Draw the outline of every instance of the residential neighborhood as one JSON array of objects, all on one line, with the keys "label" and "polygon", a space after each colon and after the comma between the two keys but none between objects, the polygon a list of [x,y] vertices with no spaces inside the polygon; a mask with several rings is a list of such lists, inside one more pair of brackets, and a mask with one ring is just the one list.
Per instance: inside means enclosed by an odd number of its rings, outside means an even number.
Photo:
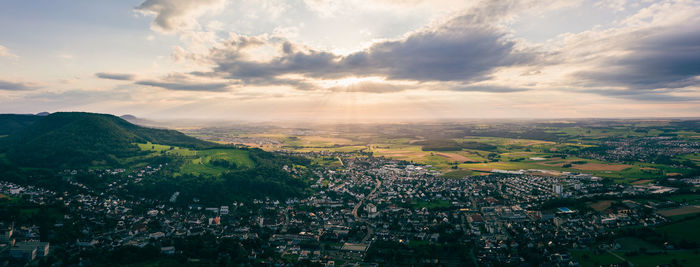
[{"label": "residential neighborhood", "polygon": [[[62,172],[72,187],[63,192],[54,192],[34,186],[22,186],[7,182],[0,182],[0,193],[42,207],[53,207],[40,212],[55,212],[55,206],[65,211],[52,226],[41,226],[5,220],[3,224],[0,256],[5,264],[18,265],[39,260],[53,251],[74,254],[86,253],[93,250],[112,250],[122,247],[155,247],[164,255],[176,256],[185,253],[175,240],[196,236],[209,236],[219,240],[227,239],[258,242],[245,251],[250,262],[280,265],[298,262],[313,263],[329,266],[342,266],[365,262],[381,264],[387,263],[384,259],[373,256],[388,243],[402,244],[417,249],[424,245],[457,244],[473,256],[474,264],[482,266],[519,265],[529,256],[556,265],[576,266],[577,262],[569,255],[569,249],[589,248],[622,228],[633,226],[653,226],[669,221],[666,217],[654,211],[670,208],[678,208],[678,204],[640,203],[626,198],[647,195],[669,195],[678,189],[659,185],[631,186],[603,183],[600,178],[588,174],[568,173],[551,173],[536,169],[458,178],[445,178],[429,167],[378,157],[354,157],[341,153],[321,153],[342,160],[344,169],[319,168],[312,171],[317,178],[312,186],[314,193],[307,198],[286,200],[254,199],[249,202],[222,203],[215,206],[205,205],[196,198],[183,200],[176,191],[167,200],[121,197],[120,189],[141,181],[143,177],[157,174],[164,166],[148,166],[129,172],[122,169],[90,170],[100,176],[120,177],[101,193],[71,178],[82,171],[68,170]],[[598,212],[567,205],[576,200],[620,199],[624,205]],[[436,255],[427,261],[451,266],[464,259],[456,255]],[[57,236],[69,229],[74,229],[73,238]],[[48,240],[62,240],[49,244]]]}]

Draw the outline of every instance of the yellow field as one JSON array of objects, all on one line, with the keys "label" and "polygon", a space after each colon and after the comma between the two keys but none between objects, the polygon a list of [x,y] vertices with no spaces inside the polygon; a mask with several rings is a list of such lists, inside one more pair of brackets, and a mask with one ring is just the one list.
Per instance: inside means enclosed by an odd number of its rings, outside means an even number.
[{"label": "yellow field", "polygon": [[572,165],[573,170],[574,169],[582,170],[599,171],[621,171],[628,168],[632,167],[631,165],[621,164],[608,164],[592,163],[588,163],[586,164],[582,164],[580,165],[576,164]]},{"label": "yellow field", "polygon": [[462,155],[457,154],[453,153],[444,153],[438,152],[437,155],[453,160],[454,161],[463,162],[467,161],[472,162],[475,161]]}]

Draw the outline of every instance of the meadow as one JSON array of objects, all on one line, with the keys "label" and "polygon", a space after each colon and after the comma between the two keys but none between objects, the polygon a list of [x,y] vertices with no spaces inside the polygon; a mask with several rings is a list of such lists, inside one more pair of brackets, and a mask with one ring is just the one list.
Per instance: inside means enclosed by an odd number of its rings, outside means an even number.
[{"label": "meadow", "polygon": [[[137,144],[141,150],[151,152],[150,156],[156,156],[160,154],[165,154],[178,157],[185,161],[175,175],[190,174],[195,174],[218,175],[230,169],[247,169],[255,167],[255,164],[249,155],[249,151],[231,148],[232,149],[214,149],[194,150],[186,148],[148,143]],[[228,165],[216,164],[222,162],[230,163]]]}]

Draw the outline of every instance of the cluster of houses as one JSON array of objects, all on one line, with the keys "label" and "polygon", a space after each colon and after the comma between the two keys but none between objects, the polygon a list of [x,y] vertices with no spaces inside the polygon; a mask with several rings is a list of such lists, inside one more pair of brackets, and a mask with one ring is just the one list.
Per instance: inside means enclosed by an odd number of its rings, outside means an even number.
[{"label": "cluster of houses", "polygon": [[597,152],[587,152],[584,156],[601,160],[622,162],[623,161],[631,161],[654,162],[660,156],[673,157],[679,155],[700,153],[700,142],[686,140],[673,136],[660,136],[656,137],[620,138],[603,142],[603,146],[611,148],[606,150]]},{"label": "cluster of houses", "polygon": [[[21,265],[34,260],[39,257],[47,256],[50,251],[50,246],[49,242],[40,242],[39,227],[34,225],[30,226],[22,225],[16,225],[12,222],[0,222],[0,263],[4,260],[9,263]],[[33,186],[22,186],[7,182],[0,181],[0,190],[6,198],[22,196],[26,201],[37,204],[42,204],[56,193]]]},{"label": "cluster of houses", "polygon": [[[640,211],[648,207],[632,202],[602,213],[559,207],[541,207],[542,203],[554,199],[609,197],[637,194],[672,193],[666,187],[605,185],[596,177],[569,173],[553,176],[532,171],[466,177],[459,179],[440,177],[440,173],[427,166],[419,166],[384,158],[362,157],[331,153],[323,156],[332,156],[342,160],[342,168],[314,168],[313,194],[301,199],[274,200],[269,198],[207,206],[200,204],[198,199],[187,200],[190,204],[182,207],[178,192],[168,193],[169,199],[124,198],[119,194],[122,188],[148,175],[157,175],[163,166],[147,166],[140,170],[107,170],[97,171],[100,176],[111,181],[106,190],[97,191],[74,179],[67,179],[76,190],[58,193],[35,187],[26,187],[0,181],[0,193],[25,199],[36,205],[61,205],[67,212],[53,230],[59,231],[68,226],[78,226],[80,237],[57,245],[71,254],[93,249],[112,249],[123,246],[157,246],[165,257],[184,253],[172,240],[193,236],[212,235],[219,239],[253,240],[263,244],[246,252],[252,263],[314,262],[331,266],[337,263],[358,263],[366,261],[373,244],[379,241],[402,243],[438,244],[455,243],[474,246],[474,258],[480,264],[493,266],[524,261],[523,251],[535,251],[550,263],[576,264],[565,249],[592,246],[597,239],[623,227],[635,225],[656,225],[665,221],[664,216]],[[0,255],[19,261],[27,262],[50,253],[49,243],[39,241],[38,228],[32,225],[17,227],[10,223],[0,225]],[[78,171],[67,171],[66,176],[76,175]],[[273,256],[263,248],[274,248]],[[426,259],[436,264],[441,259]]]}]

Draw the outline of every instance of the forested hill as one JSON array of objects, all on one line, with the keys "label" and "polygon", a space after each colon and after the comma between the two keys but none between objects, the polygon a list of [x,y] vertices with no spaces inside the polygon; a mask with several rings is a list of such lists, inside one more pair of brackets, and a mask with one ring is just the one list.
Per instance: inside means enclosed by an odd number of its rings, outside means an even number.
[{"label": "forested hill", "polygon": [[27,126],[32,124],[36,121],[42,117],[40,116],[28,114],[0,114],[0,135],[9,135]]},{"label": "forested hill", "polygon": [[36,121],[18,130],[13,131],[9,136],[0,139],[0,153],[5,152],[8,159],[13,163],[19,166],[47,168],[54,168],[69,167],[74,168],[94,164],[118,166],[120,158],[136,156],[143,152],[133,143],[143,143],[147,142],[198,149],[213,147],[217,144],[190,137],[174,130],[156,129],[148,128],[135,125],[114,115],[76,112],[60,112],[41,117],[35,115]]}]

